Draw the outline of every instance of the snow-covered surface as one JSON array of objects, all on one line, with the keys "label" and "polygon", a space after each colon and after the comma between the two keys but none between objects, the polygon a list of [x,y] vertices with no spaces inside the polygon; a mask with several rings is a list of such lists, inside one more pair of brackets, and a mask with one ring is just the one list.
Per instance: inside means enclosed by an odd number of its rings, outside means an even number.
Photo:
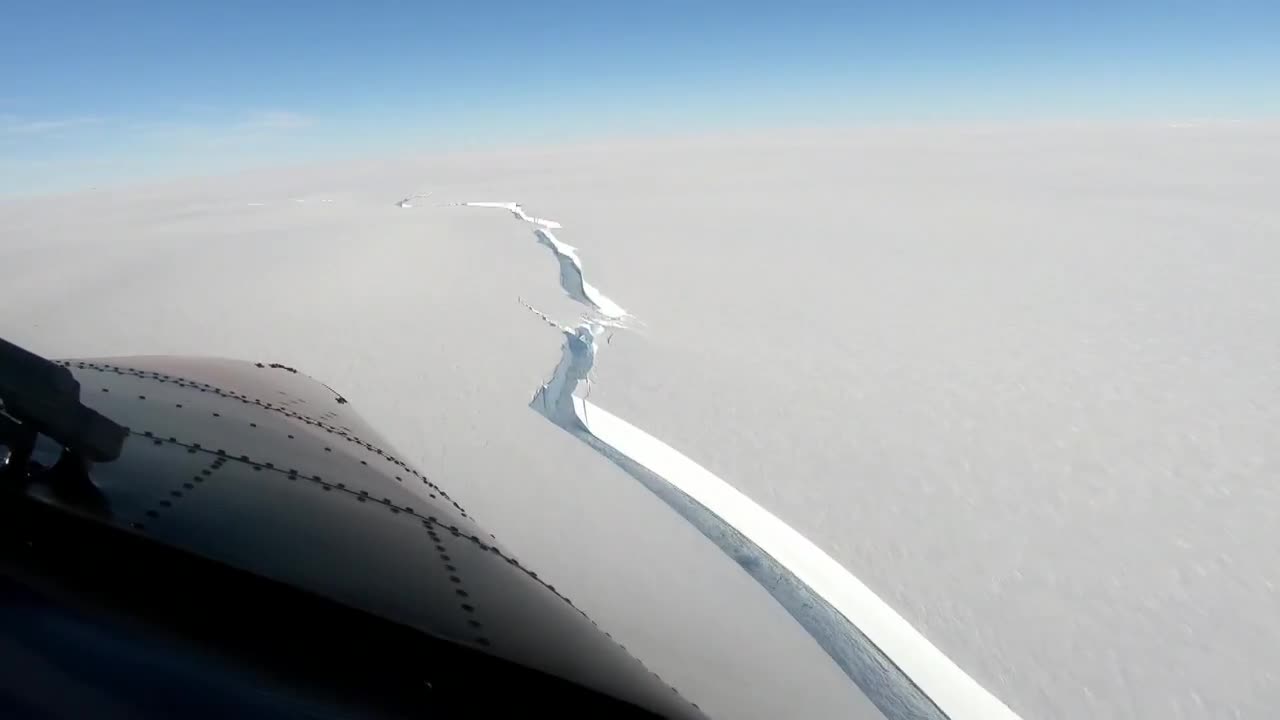
[{"label": "snow-covered surface", "polygon": [[[555,221],[530,218],[517,203],[477,202],[463,205],[509,209],[521,219],[535,224],[537,237],[552,246],[561,262],[561,281],[571,297],[591,310],[576,328],[565,327],[531,306],[524,305],[564,336],[562,355],[550,378],[534,395],[530,406],[644,483],[743,568],[772,595],[889,719],[938,717],[953,720],[1011,720],[1017,716],[947,658],[865,586],[809,540],[680,452],[639,428],[574,395],[580,386],[587,387],[599,353],[599,338],[606,330],[603,321],[624,318],[627,313],[597,293],[586,281],[576,249],[558,242],[548,228],[561,226]],[[572,259],[576,282],[571,288],[590,288],[592,292],[574,292],[564,281],[565,257]]]},{"label": "snow-covered surface", "polygon": [[628,312],[585,280],[582,262],[575,248],[557,239],[551,230],[563,227],[558,221],[529,216],[517,202],[491,202],[465,202],[465,206],[507,209],[522,220],[537,226],[536,235],[538,239],[552,249],[561,267],[560,285],[571,298],[589,306],[607,319],[615,321],[625,318]]},{"label": "snow-covered surface", "polygon": [[530,223],[544,230],[558,229],[563,227],[556,221],[528,215],[522,206],[517,202],[471,201],[456,204],[470,207],[491,208],[503,209],[507,210],[523,221]]},{"label": "snow-covered surface", "polygon": [[[555,239],[580,248],[592,282],[625,305],[637,322],[601,338],[587,401],[670,445],[812,541],[1012,709],[1027,718],[1269,717],[1280,700],[1280,489],[1276,450],[1280,429],[1280,210],[1280,133],[1273,124],[1186,127],[880,130],[641,142],[381,162],[0,203],[0,335],[55,357],[155,353],[211,354],[287,363],[331,384],[501,538],[654,669],[714,715],[729,717],[875,717],[866,701],[772,597],[651,492],[590,447],[528,408],[567,344],[520,301],[567,328],[580,328],[582,306],[547,276],[555,266],[530,229],[497,214],[448,205],[480,198],[519,198],[533,212],[563,221]],[[404,213],[394,201],[425,185],[434,197]]]},{"label": "snow-covered surface", "polygon": [[[904,701],[901,685],[914,685],[950,720],[1009,720],[1016,717],[1005,704],[981,687],[850,573],[809,540],[731,486],[662,441],[597,406],[576,397],[572,400],[576,418],[584,431],[624,457],[636,463],[707,510],[711,518],[693,520],[710,538],[730,528],[744,537],[727,543],[725,548],[749,568],[772,559],[788,577],[802,584],[799,590],[767,584],[779,600],[826,648],[828,642],[839,646],[829,650],[888,717],[930,717]],[[871,659],[859,659],[858,664],[845,660],[841,653],[868,652],[870,648],[854,648],[856,635],[862,635],[906,676],[900,684],[892,678],[870,676],[863,668],[877,664]],[[813,612],[812,592],[852,625],[851,629],[831,631],[831,616],[808,622],[803,612]],[[770,572],[767,577],[773,581],[778,573]]]},{"label": "snow-covered surface", "polygon": [[429,198],[431,194],[431,192],[419,193],[408,196],[396,202],[396,205],[401,208],[408,209],[414,207],[413,202],[416,200]]}]

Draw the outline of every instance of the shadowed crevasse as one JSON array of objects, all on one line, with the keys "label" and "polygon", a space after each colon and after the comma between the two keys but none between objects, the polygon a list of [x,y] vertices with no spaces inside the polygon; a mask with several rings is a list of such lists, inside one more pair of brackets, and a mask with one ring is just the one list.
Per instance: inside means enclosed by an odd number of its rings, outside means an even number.
[{"label": "shadowed crevasse", "polygon": [[557,221],[529,216],[517,202],[468,202],[460,204],[470,207],[487,207],[507,210],[520,219],[536,226],[535,234],[539,242],[552,250],[560,266],[560,285],[569,297],[586,306],[602,318],[612,321],[620,321],[628,316],[626,311],[585,280],[583,266],[575,248],[559,240],[552,231],[562,227]]},{"label": "shadowed crevasse", "polygon": [[631,456],[592,430],[591,411],[606,417],[609,437],[622,440],[619,430],[650,443],[657,443],[689,465],[697,465],[659,441],[573,395],[580,383],[589,383],[599,350],[598,340],[607,328],[625,328],[629,314],[587,282],[576,249],[558,240],[550,230],[562,227],[558,222],[528,215],[517,202],[468,202],[465,206],[500,208],[535,226],[538,241],[552,249],[560,265],[560,283],[566,294],[590,309],[576,328],[562,325],[525,303],[526,307],[563,334],[562,355],[549,379],[534,393],[529,406],[604,456],[660,498],[740,566],[790,614],[889,720],[913,720],[1017,718],[1015,714],[960,671],[842,568],[843,578],[837,578],[855,591],[839,598],[844,607],[864,606],[890,615],[895,622],[886,624],[882,615],[875,623],[878,632],[911,635],[898,646],[926,649],[913,664],[940,671],[928,675],[950,704],[947,711],[849,617],[789,567],[765,550],[743,530],[724,519],[718,512],[683,490],[681,484],[651,469],[644,459]]}]

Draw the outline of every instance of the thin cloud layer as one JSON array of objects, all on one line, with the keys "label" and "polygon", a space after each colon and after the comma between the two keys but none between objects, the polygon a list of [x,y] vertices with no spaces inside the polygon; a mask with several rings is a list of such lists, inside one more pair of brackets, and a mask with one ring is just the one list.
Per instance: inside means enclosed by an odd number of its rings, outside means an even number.
[{"label": "thin cloud layer", "polygon": [[83,116],[77,117],[28,119],[13,115],[0,115],[0,133],[9,134],[42,134],[77,127],[102,123],[102,118],[94,116]]}]

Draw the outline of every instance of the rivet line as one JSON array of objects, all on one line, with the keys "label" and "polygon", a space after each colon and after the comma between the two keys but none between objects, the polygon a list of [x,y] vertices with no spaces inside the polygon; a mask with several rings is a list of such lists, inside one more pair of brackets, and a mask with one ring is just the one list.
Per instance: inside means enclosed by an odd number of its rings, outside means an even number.
[{"label": "rivet line", "polygon": [[153,371],[143,371],[132,368],[103,364],[59,361],[63,366],[131,376],[146,380],[154,380],[209,392],[250,404],[297,419],[357,444],[417,477],[451,503],[466,517],[470,515],[441,488],[415,469],[376,446],[358,437],[346,430],[281,406],[205,383]]},{"label": "rivet line", "polygon": [[[378,503],[389,507],[393,514],[416,518],[427,528],[438,528],[457,538],[465,539],[482,551],[486,551],[502,559],[542,586],[586,617],[585,613],[576,607],[571,600],[522,565],[513,557],[507,555],[495,546],[487,543],[479,536],[470,534],[431,515],[425,515],[411,506],[396,506],[388,499],[381,499]],[[347,487],[342,483],[326,481],[319,475],[306,476],[273,467],[269,467],[267,463],[254,461],[246,455],[235,457],[226,454],[225,450],[211,450],[176,440],[163,440],[155,438],[157,444],[169,443],[186,449],[192,453],[203,453],[214,457],[216,461],[210,466],[215,469],[228,460],[248,465],[258,471],[265,471],[269,474],[278,474],[295,481],[299,476],[330,491],[336,491],[359,502],[366,502],[371,499],[367,491],[358,491]],[[129,434],[153,439],[156,435],[150,431],[131,430]],[[443,546],[437,546],[442,553]]]}]

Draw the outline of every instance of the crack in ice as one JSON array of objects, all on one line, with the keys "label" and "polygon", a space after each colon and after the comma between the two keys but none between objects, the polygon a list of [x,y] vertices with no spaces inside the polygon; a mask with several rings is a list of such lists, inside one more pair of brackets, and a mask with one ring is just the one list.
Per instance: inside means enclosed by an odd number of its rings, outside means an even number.
[{"label": "crack in ice", "polygon": [[406,197],[397,202],[396,205],[401,208],[412,208],[413,206],[412,201],[419,199],[424,199],[430,196],[432,193],[428,191],[428,192],[414,194]]},{"label": "crack in ice", "polygon": [[599,336],[631,316],[585,281],[577,249],[558,240],[550,230],[562,227],[555,221],[531,216],[516,202],[467,202],[460,205],[504,209],[534,226],[539,241],[552,248],[560,262],[560,284],[571,297],[595,311],[575,327],[563,326],[522,300],[523,305],[564,336],[561,356],[549,380],[534,393],[529,406],[604,456],[649,489],[731,558],[790,614],[889,720],[1017,720],[1017,715],[969,676],[847,570],[809,540],[736,489],[672,447],[622,419],[574,395],[580,383],[589,384],[599,350]]},{"label": "crack in ice", "polygon": [[512,202],[468,202],[461,205],[472,207],[485,207],[509,210],[518,218],[536,226],[535,234],[539,242],[552,250],[560,266],[560,283],[563,290],[574,300],[590,307],[608,320],[620,321],[628,317],[627,311],[586,281],[582,262],[576,248],[558,239],[551,230],[562,228],[559,222],[528,215],[520,204]]}]

